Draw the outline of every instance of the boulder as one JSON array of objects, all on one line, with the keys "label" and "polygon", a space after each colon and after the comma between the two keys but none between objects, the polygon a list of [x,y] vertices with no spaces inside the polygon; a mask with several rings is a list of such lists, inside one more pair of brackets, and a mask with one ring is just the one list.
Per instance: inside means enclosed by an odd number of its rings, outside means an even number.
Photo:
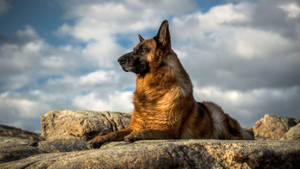
[{"label": "boulder", "polygon": [[119,130],[127,127],[130,121],[131,114],[127,113],[112,112],[106,111],[101,112],[93,111],[82,111],[64,110],[59,111],[51,111],[41,115],[41,126],[42,124],[41,136],[47,139],[52,138],[61,139],[78,138],[84,140],[89,140],[98,134],[102,135],[110,132]]},{"label": "boulder", "polygon": [[[284,141],[272,140],[198,140],[194,139],[186,140],[143,140],[132,143],[120,142],[112,142],[104,145],[99,149],[88,150],[86,141],[98,134],[105,134],[112,131],[116,131],[124,128],[129,124],[130,118],[130,113],[84,111],[74,111],[66,110],[64,111],[53,111],[43,114],[41,118],[42,124],[42,129],[41,134],[45,140],[42,139],[38,134],[11,127],[0,125],[0,168],[91,168],[196,168],[293,168],[300,168],[300,162],[299,121],[291,118],[267,115],[254,125],[254,134],[256,138],[275,139],[281,138]],[[243,128],[251,135],[252,129]],[[281,134],[281,137],[275,137],[276,134]]]},{"label": "boulder", "polygon": [[87,143],[82,140],[72,138],[68,139],[51,139],[44,140],[40,138],[38,134],[31,132],[26,131],[13,127],[2,125],[0,125],[0,163],[22,159],[30,156],[43,153],[56,152],[67,152],[74,151],[87,150]]},{"label": "boulder", "polygon": [[299,123],[299,120],[297,120],[293,118],[284,117],[280,116],[265,114],[263,118],[256,122],[253,129],[255,138],[260,139],[265,139],[278,140],[292,127]]},{"label": "boulder", "polygon": [[292,168],[300,168],[300,141],[267,141],[261,140],[257,141],[241,140],[143,140],[132,143],[118,142],[113,142],[105,145],[98,149],[73,152],[66,152],[41,154],[15,161],[0,164],[0,169],[11,168],[17,169],[26,168],[68,168],[72,169],[83,168],[160,168],[241,168],[283,168],[287,169]]},{"label": "boulder", "polygon": [[30,147],[31,140],[22,138],[14,137],[12,137],[0,136],[0,163],[3,162],[13,161],[16,160],[28,157],[33,155],[43,153],[37,147],[31,146]]},{"label": "boulder", "polygon": [[39,141],[44,140],[36,133],[35,133],[27,131],[17,128],[0,124],[0,163],[2,162],[6,162],[20,159],[28,157],[37,154],[43,153],[43,151],[39,150],[36,146]]},{"label": "boulder", "polygon": [[300,123],[297,124],[297,125],[289,129],[288,132],[285,133],[281,139],[282,140],[300,140]]},{"label": "boulder", "polygon": [[38,144],[38,149],[45,152],[67,152],[76,151],[87,150],[88,148],[88,146],[86,142],[85,141],[73,138],[65,139],[55,139],[51,138],[44,141],[40,141]]},{"label": "boulder", "polygon": [[0,124],[0,136],[16,137],[25,139],[29,139],[32,142],[37,142],[41,140],[44,140],[36,133],[35,133],[27,131],[14,127],[3,125]]}]

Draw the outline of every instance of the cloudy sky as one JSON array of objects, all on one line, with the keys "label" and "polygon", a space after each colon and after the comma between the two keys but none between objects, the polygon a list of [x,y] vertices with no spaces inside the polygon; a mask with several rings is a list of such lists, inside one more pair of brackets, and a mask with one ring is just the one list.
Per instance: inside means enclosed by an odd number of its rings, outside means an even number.
[{"label": "cloudy sky", "polygon": [[300,0],[207,0],[197,1],[189,0],[185,1],[179,0],[118,0],[114,1],[104,0],[100,1],[60,0],[45,1],[35,0],[0,0],[0,123],[19,127],[33,131],[40,131],[40,115],[50,110],[69,109],[123,111],[129,112],[133,110],[132,99],[132,92],[135,88],[135,74],[123,72],[116,61],[119,56],[128,51],[138,42],[138,32],[146,38],[153,38],[162,20],[169,19],[173,47],[190,75],[194,85],[194,96],[199,100],[211,100],[222,106],[224,110],[239,121],[243,126],[251,126],[266,113],[282,115],[300,118]]}]

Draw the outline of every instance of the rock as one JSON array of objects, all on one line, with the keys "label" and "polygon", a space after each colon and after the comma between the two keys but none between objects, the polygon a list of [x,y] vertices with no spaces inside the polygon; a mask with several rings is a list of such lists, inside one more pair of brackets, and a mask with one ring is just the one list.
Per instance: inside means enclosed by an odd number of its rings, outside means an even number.
[{"label": "rock", "polygon": [[131,114],[127,113],[109,112],[83,111],[61,110],[63,111],[51,111],[41,115],[41,121],[42,127],[41,136],[42,136],[48,139],[50,138],[54,138],[58,139],[62,138],[66,139],[71,138],[79,138],[83,140],[89,140],[98,134],[102,135],[110,132],[119,130],[125,128],[129,124],[130,120]]},{"label": "rock", "polygon": [[26,131],[16,128],[3,125],[0,125],[0,162],[6,162],[25,158],[34,155],[42,153],[55,152],[67,152],[74,151],[87,150],[87,144],[83,140],[75,139],[49,139],[44,141],[40,138],[38,134]]},{"label": "rock", "polygon": [[43,153],[43,152],[39,150],[36,146],[39,141],[44,140],[37,134],[32,132],[21,130],[21,129],[0,124],[0,162],[6,162],[20,159],[28,157],[32,155]]},{"label": "rock", "polygon": [[41,140],[43,140],[38,134],[31,132],[27,131],[17,128],[9,126],[3,125],[0,124],[0,136],[6,136],[22,138],[31,140],[31,142],[37,142]]},{"label": "rock", "polygon": [[38,143],[38,148],[43,151],[46,152],[66,152],[77,151],[86,150],[88,149],[87,144],[87,143],[82,140],[71,138],[69,139],[49,139],[45,141],[42,141]]},{"label": "rock", "polygon": [[292,118],[284,117],[273,115],[266,114],[263,118],[256,122],[253,129],[254,133],[254,136],[259,139],[261,138],[264,139],[278,140],[292,127],[299,123],[299,120],[294,119]]},{"label": "rock", "polygon": [[261,140],[257,141],[241,140],[145,140],[132,143],[118,142],[109,143],[98,149],[74,152],[54,153],[40,154],[24,159],[0,164],[0,169],[13,168],[17,169],[26,168],[68,168],[72,169],[83,168],[159,168],[248,168],[283,168],[287,169],[292,168],[300,168],[300,142],[296,141],[267,141]]},{"label": "rock", "polygon": [[29,145],[31,141],[30,139],[27,139],[15,137],[10,137],[0,136],[0,163],[2,162],[6,162],[20,159],[28,157],[33,155],[43,153],[36,147],[34,147]]},{"label": "rock", "polygon": [[300,140],[300,123],[297,124],[297,125],[289,129],[288,132],[285,133],[281,139],[282,140]]},{"label": "rock", "polygon": [[[254,135],[258,138],[276,139],[281,138],[285,141],[257,140],[159,140],[143,140],[132,143],[120,142],[114,142],[103,145],[100,149],[88,150],[86,141],[98,134],[103,134],[125,128],[129,124],[130,118],[130,114],[126,113],[85,111],[74,111],[66,110],[64,111],[53,111],[43,114],[41,118],[42,124],[42,128],[41,135],[47,140],[42,140],[38,134],[24,131],[14,128],[0,125],[0,164],[0,168],[90,168],[197,168],[287,168],[300,168],[300,151],[299,132],[300,125],[299,121],[291,118],[267,115],[255,124],[254,129]],[[251,128],[244,128],[250,135],[253,133]],[[36,140],[35,144],[32,144],[32,140]]]}]

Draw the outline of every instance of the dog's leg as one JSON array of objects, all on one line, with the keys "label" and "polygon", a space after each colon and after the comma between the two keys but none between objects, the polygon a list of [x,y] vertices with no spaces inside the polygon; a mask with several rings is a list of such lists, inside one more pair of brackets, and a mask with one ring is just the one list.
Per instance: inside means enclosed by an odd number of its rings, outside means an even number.
[{"label": "dog's leg", "polygon": [[108,134],[94,137],[93,139],[89,141],[89,144],[90,148],[98,148],[103,144],[107,142],[114,141],[122,141],[124,138],[126,136],[132,132],[132,129],[128,128],[124,129],[122,129],[122,130],[109,133]]},{"label": "dog's leg", "polygon": [[172,131],[168,130],[162,130],[144,129],[140,129],[142,130],[134,131],[128,135],[124,138],[124,141],[129,142],[133,142],[137,140],[146,140],[165,139],[174,139],[178,138],[174,135]]}]

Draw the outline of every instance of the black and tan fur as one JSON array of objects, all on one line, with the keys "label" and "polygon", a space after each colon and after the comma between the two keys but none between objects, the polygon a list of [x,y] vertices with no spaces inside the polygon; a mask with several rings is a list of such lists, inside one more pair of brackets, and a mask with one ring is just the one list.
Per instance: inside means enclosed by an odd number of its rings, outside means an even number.
[{"label": "black and tan fur", "polygon": [[125,129],[107,134],[103,136],[97,136],[90,141],[91,146],[95,148],[106,142],[113,141],[133,141],[143,139],[223,139],[245,139],[246,135],[241,128],[238,122],[225,113],[219,106],[212,102],[196,102],[193,96],[193,87],[190,79],[175,53],[171,47],[171,40],[168,25],[168,21],[164,20],[161,25],[156,36],[151,39],[144,40],[139,34],[140,43],[135,46],[133,51],[121,56],[118,60],[124,71],[133,72],[136,74],[136,88],[133,101],[134,108],[129,126]]}]

